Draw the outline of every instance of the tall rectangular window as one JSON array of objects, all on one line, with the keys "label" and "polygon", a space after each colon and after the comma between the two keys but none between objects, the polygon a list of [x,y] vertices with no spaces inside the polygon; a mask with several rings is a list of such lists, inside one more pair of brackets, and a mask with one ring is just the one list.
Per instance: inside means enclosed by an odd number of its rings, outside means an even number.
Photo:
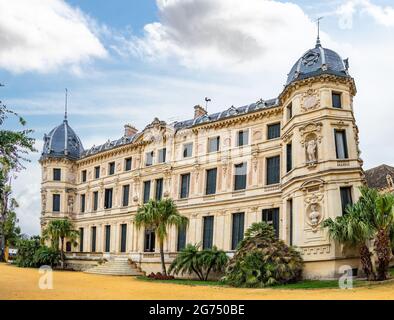
[{"label": "tall rectangular window", "polygon": [[98,191],[94,191],[93,194],[93,210],[94,212],[98,210]]},{"label": "tall rectangular window", "polygon": [[182,175],[181,176],[181,180],[180,197],[182,199],[184,199],[189,197],[190,181],[190,174],[184,174]]},{"label": "tall rectangular window", "polygon": [[54,168],[53,171],[53,180],[56,181],[61,181],[61,169],[57,168]]},{"label": "tall rectangular window", "polygon": [[145,232],[144,247],[144,251],[147,252],[155,252],[155,239],[156,241],[155,235],[155,231],[151,229],[146,229]]},{"label": "tall rectangular window", "polygon": [[111,162],[112,163],[109,163],[108,171],[109,173],[107,174],[111,175],[114,175],[115,171],[115,162]]},{"label": "tall rectangular window", "polygon": [[81,194],[80,197],[80,205],[81,213],[84,213],[85,212],[86,196],[85,194]]},{"label": "tall rectangular window", "polygon": [[211,195],[216,193],[217,175],[217,168],[213,168],[215,169],[210,169],[206,171],[206,195]]},{"label": "tall rectangular window", "polygon": [[125,171],[130,171],[132,168],[132,158],[129,158],[125,159]]},{"label": "tall rectangular window", "polygon": [[346,209],[348,206],[353,204],[352,195],[352,187],[341,187],[340,190],[341,201],[342,209],[342,214],[345,215],[346,213]]},{"label": "tall rectangular window", "polygon": [[166,159],[167,149],[165,148],[159,150],[159,155],[158,162],[161,163],[165,163],[166,161]]},{"label": "tall rectangular window", "polygon": [[234,189],[235,191],[239,190],[243,190],[246,189],[247,177],[247,163],[243,163],[235,165]]},{"label": "tall rectangular window", "polygon": [[267,138],[268,140],[275,139],[280,137],[280,123],[275,123],[277,124],[272,124],[267,126]]},{"label": "tall rectangular window", "polygon": [[185,158],[192,157],[193,147],[193,143],[188,143],[183,146],[183,157]]},{"label": "tall rectangular window", "polygon": [[111,233],[111,227],[110,225],[106,225],[105,228],[105,252],[110,252]]},{"label": "tall rectangular window", "polygon": [[120,248],[120,252],[124,253],[126,252],[127,238],[127,224],[121,224],[121,239]]},{"label": "tall rectangular window", "polygon": [[289,199],[287,202],[287,206],[289,214],[289,243],[291,247],[293,244],[293,226],[294,222],[293,211],[293,199]]},{"label": "tall rectangular window", "polygon": [[99,179],[100,177],[100,166],[96,166],[94,169],[95,173],[95,179]]},{"label": "tall rectangular window", "polygon": [[292,119],[293,115],[293,110],[292,103],[291,103],[287,106],[286,111],[287,109],[287,120],[288,120]]},{"label": "tall rectangular window", "polygon": [[149,202],[150,198],[151,182],[152,181],[146,181],[145,180],[144,185],[143,202],[144,204]]},{"label": "tall rectangular window", "polygon": [[213,138],[209,138],[208,141],[208,153],[218,152],[220,148],[220,137],[215,137]]},{"label": "tall rectangular window", "polygon": [[87,181],[87,170],[83,170],[81,173],[81,180],[83,183]]},{"label": "tall rectangular window", "polygon": [[79,251],[82,252],[84,251],[84,228],[80,228],[79,231]]},{"label": "tall rectangular window", "polygon": [[60,212],[60,194],[53,194],[53,212]]},{"label": "tall rectangular window", "polygon": [[124,185],[123,188],[122,196],[123,194],[122,199],[122,206],[126,207],[127,206],[129,205],[129,199],[130,189],[130,185]]},{"label": "tall rectangular window", "polygon": [[335,137],[336,149],[336,153],[337,159],[348,159],[348,149],[347,144],[346,131],[344,130],[339,130],[335,129]]},{"label": "tall rectangular window", "polygon": [[286,168],[287,172],[289,172],[291,171],[293,167],[292,160],[292,143],[288,143],[286,146]]},{"label": "tall rectangular window", "polygon": [[244,238],[244,213],[236,213],[234,214],[233,215],[232,236],[232,250],[236,250],[237,247],[239,242]]},{"label": "tall rectangular window", "polygon": [[279,208],[273,208],[271,209],[264,209],[262,212],[262,221],[267,223],[267,224],[272,226],[275,231],[276,237],[279,238]]},{"label": "tall rectangular window", "polygon": [[161,200],[163,196],[163,180],[162,178],[160,179],[156,179],[156,183],[155,198],[157,201]]},{"label": "tall rectangular window", "polygon": [[333,108],[342,108],[341,95],[342,97],[341,93],[339,93],[333,92],[332,95],[332,104]]},{"label": "tall rectangular window", "polygon": [[91,229],[91,252],[96,252],[97,233],[97,229],[94,225]]},{"label": "tall rectangular window", "polygon": [[267,166],[267,185],[278,184],[280,181],[280,156],[277,156],[273,157],[267,158],[266,162]]},{"label": "tall rectangular window", "polygon": [[152,151],[147,153],[146,154],[146,160],[145,165],[148,166],[152,166],[153,164],[154,152]]},{"label": "tall rectangular window", "polygon": [[249,130],[239,130],[237,134],[237,146],[239,147],[250,144],[249,143]]},{"label": "tall rectangular window", "polygon": [[213,236],[214,220],[214,216],[207,216],[203,218],[203,249],[211,249],[213,245]]},{"label": "tall rectangular window", "polygon": [[112,208],[113,189],[111,188],[107,189],[105,189],[104,209],[108,209]]},{"label": "tall rectangular window", "polygon": [[177,246],[177,250],[178,252],[183,250],[186,246],[186,226],[184,225],[178,228]]}]

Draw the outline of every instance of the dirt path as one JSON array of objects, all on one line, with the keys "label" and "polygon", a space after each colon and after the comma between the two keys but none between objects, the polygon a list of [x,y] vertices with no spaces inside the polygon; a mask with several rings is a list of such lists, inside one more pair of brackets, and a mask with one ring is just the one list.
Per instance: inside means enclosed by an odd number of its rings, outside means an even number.
[{"label": "dirt path", "polygon": [[142,281],[129,277],[117,277],[85,274],[80,272],[53,272],[53,290],[40,290],[38,284],[41,276],[37,269],[24,269],[0,263],[0,299],[75,299],[147,299],[151,300],[160,299],[209,299],[272,299],[276,300],[285,299],[394,299],[394,283],[390,283],[350,290],[329,289],[297,290],[262,289],[243,289],[201,286],[191,286],[161,283],[154,283]]}]

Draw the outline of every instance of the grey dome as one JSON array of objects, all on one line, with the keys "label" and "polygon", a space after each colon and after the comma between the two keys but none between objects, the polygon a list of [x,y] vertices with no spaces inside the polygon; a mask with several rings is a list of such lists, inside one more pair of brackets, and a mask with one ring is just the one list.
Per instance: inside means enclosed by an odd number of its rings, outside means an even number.
[{"label": "grey dome", "polygon": [[307,51],[294,65],[289,73],[286,85],[288,85],[295,81],[304,79],[322,74],[331,74],[343,77],[350,77],[348,71],[348,60],[344,60],[335,52],[329,49],[322,47],[319,40],[317,41],[316,47]]},{"label": "grey dome", "polygon": [[67,158],[70,159],[78,159],[81,155],[84,150],[80,139],[69,125],[67,120],[64,120],[62,124],[53,129],[49,134],[44,136],[44,145],[42,155],[42,157]]}]

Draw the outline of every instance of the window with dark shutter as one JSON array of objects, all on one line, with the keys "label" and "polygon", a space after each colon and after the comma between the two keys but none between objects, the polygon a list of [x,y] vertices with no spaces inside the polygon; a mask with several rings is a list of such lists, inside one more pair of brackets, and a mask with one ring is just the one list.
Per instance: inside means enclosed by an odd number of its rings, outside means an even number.
[{"label": "window with dark shutter", "polygon": [[159,201],[160,200],[162,199],[163,195],[163,179],[161,178],[162,179],[157,179],[156,182],[155,199]]},{"label": "window with dark shutter", "polygon": [[267,185],[278,184],[280,181],[280,156],[274,156],[276,157],[267,158]]},{"label": "window with dark shutter", "polygon": [[129,158],[125,159],[125,171],[130,171],[132,167],[132,158]]},{"label": "window with dark shutter", "polygon": [[190,174],[184,174],[182,175],[181,176],[181,183],[180,198],[183,199],[187,198],[189,197],[190,179]]},{"label": "window with dark shutter", "polygon": [[292,119],[293,115],[293,110],[292,103],[291,103],[287,106],[286,111],[287,109],[287,118],[288,120]]},{"label": "window with dark shutter", "polygon": [[239,130],[237,136],[237,146],[240,147],[246,145],[248,145],[249,141],[249,130]]},{"label": "window with dark shutter", "polygon": [[81,209],[81,213],[84,213],[85,211],[86,195],[84,194],[83,193],[80,197],[81,204],[80,202]]},{"label": "window with dark shutter", "polygon": [[262,221],[265,222],[273,227],[275,231],[276,237],[279,238],[279,208],[274,208],[270,209],[264,209],[262,212]]},{"label": "window with dark shutter", "polygon": [[98,166],[94,168],[95,172],[95,179],[99,179],[100,177],[100,166]]},{"label": "window with dark shutter", "polygon": [[207,216],[202,219],[204,219],[203,228],[203,249],[211,249],[213,245],[213,234],[214,220],[214,216]]},{"label": "window with dark shutter", "polygon": [[80,228],[79,231],[79,251],[82,252],[84,251],[84,228]]},{"label": "window with dark shutter", "polygon": [[275,139],[280,137],[280,123],[276,123],[278,124],[274,124],[268,125],[267,130],[267,136],[268,140]]},{"label": "window with dark shutter", "polygon": [[60,194],[53,194],[53,212],[60,212]]},{"label": "window with dark shutter", "polygon": [[152,151],[147,153],[146,154],[146,161],[145,165],[148,166],[152,166],[153,164],[154,152]]},{"label": "window with dark shutter", "polygon": [[342,96],[341,93],[337,93],[333,92],[332,95],[332,104],[333,108],[342,108],[341,97]]},{"label": "window with dark shutter", "polygon": [[186,226],[184,225],[185,226],[180,226],[178,229],[177,250],[178,252],[183,250],[186,246]]},{"label": "window with dark shutter", "polygon": [[217,137],[213,138],[209,138],[208,141],[208,153],[217,152],[219,151],[220,147],[220,137]]},{"label": "window with dark shutter", "polygon": [[146,229],[145,232],[144,247],[144,251],[147,252],[155,252],[155,231],[150,229]]},{"label": "window with dark shutter", "polygon": [[336,149],[336,153],[337,159],[348,159],[348,149],[347,144],[346,131],[344,130],[335,130],[335,137]]},{"label": "window with dark shutter", "polygon": [[123,189],[122,206],[126,207],[127,206],[129,205],[129,199],[130,189],[130,185],[125,185],[124,184]]},{"label": "window with dark shutter", "polygon": [[292,169],[292,143],[288,143],[286,146],[286,166],[287,172],[290,172]]},{"label": "window with dark shutter", "polygon": [[108,189],[105,189],[105,194],[104,209],[111,209],[112,207],[113,190],[112,188]]},{"label": "window with dark shutter", "polygon": [[239,242],[244,238],[244,213],[236,213],[234,214],[233,215],[232,236],[232,250],[236,250],[237,247]]},{"label": "window with dark shutter", "polygon": [[106,225],[105,228],[105,252],[110,252],[110,248],[111,234],[111,227],[110,225]]},{"label": "window with dark shutter", "polygon": [[340,190],[341,201],[342,209],[342,215],[343,215],[347,214],[346,209],[348,206],[353,204],[352,195],[352,187],[341,187]]},{"label": "window with dark shutter", "polygon": [[289,199],[287,202],[287,206],[289,211],[289,243],[291,247],[293,244],[293,226],[294,222],[293,211],[293,199]]},{"label": "window with dark shutter", "polygon": [[215,169],[210,169],[206,171],[206,195],[211,195],[216,193],[217,174],[217,168],[213,168]]},{"label": "window with dark shutter", "polygon": [[95,226],[91,228],[91,252],[96,252],[97,233],[97,230]]},{"label": "window with dark shutter", "polygon": [[192,157],[193,143],[187,143],[189,144],[185,144],[183,148],[183,157],[185,158]]},{"label": "window with dark shutter", "polygon": [[93,211],[97,211],[98,209],[98,191],[94,191],[96,192],[93,192]]},{"label": "window with dark shutter", "polygon": [[235,178],[234,189],[235,191],[239,190],[243,190],[246,189],[247,175],[247,165],[246,163],[243,163],[235,165]]},{"label": "window with dark shutter", "polygon": [[87,180],[87,171],[85,170],[83,170],[81,174],[81,178],[82,182],[86,182]]},{"label": "window with dark shutter", "polygon": [[56,168],[54,169],[53,170],[53,180],[56,181],[61,181],[61,169]]},{"label": "window with dark shutter", "polygon": [[167,151],[166,148],[162,148],[164,149],[159,150],[159,157],[158,162],[161,163],[165,163],[166,161],[166,155]]},{"label": "window with dark shutter", "polygon": [[110,164],[109,162],[109,167],[108,172],[109,170],[109,175],[114,175],[115,171],[115,162],[111,162]]},{"label": "window with dark shutter", "polygon": [[145,181],[144,184],[144,192],[143,201],[144,203],[148,203],[150,199],[151,182],[152,181]]},{"label": "window with dark shutter", "polygon": [[125,251],[126,253],[127,235],[127,224],[121,224],[121,241],[120,252],[124,253]]}]

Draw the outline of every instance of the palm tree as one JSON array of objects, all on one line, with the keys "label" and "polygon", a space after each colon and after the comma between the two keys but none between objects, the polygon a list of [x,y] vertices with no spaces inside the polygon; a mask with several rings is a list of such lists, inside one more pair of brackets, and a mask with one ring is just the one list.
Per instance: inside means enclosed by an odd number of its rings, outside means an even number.
[{"label": "palm tree", "polygon": [[229,259],[227,255],[223,250],[218,250],[217,246],[212,246],[214,247],[210,249],[206,249],[201,252],[201,261],[205,271],[204,281],[207,281],[210,273],[211,271],[218,272],[222,272],[225,267],[226,266]]},{"label": "palm tree", "polygon": [[180,273],[182,275],[186,273],[190,275],[194,273],[202,281],[204,280],[204,276],[202,268],[201,259],[201,251],[199,251],[200,245],[196,244],[194,245],[188,244],[177,256],[172,263],[169,270],[170,274],[172,271],[176,276]]},{"label": "palm tree", "polygon": [[177,207],[172,199],[164,199],[159,201],[151,200],[144,205],[138,208],[135,218],[135,222],[138,229],[143,226],[154,229],[159,240],[160,254],[163,274],[167,275],[164,257],[164,242],[168,234],[167,231],[170,226],[183,227],[188,225],[188,218],[179,214]]},{"label": "palm tree", "polygon": [[64,265],[65,260],[64,247],[64,241],[66,238],[70,240],[73,245],[77,244],[76,240],[79,235],[79,231],[75,230],[73,224],[67,219],[63,219],[59,220],[54,220],[50,221],[46,227],[43,232],[43,240],[51,240],[51,245],[54,249],[59,250],[59,239],[60,241],[61,268],[64,268],[65,264]]},{"label": "palm tree", "polygon": [[323,228],[327,228],[329,236],[331,239],[348,246],[358,248],[363,271],[369,280],[375,280],[376,277],[373,268],[372,260],[371,258],[372,254],[369,249],[368,243],[373,238],[373,229],[361,218],[363,213],[363,208],[360,202],[346,208],[347,215],[338,217],[334,220],[330,218],[323,222]]}]

